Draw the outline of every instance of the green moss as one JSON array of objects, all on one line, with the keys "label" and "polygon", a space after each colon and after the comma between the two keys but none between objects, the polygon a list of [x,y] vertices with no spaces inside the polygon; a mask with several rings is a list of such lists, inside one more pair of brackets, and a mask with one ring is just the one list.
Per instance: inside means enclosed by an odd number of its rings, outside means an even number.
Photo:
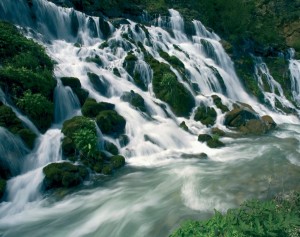
[{"label": "green moss", "polygon": [[113,68],[113,71],[114,75],[118,76],[116,77],[121,77],[121,75],[118,69],[117,68]]},{"label": "green moss", "polygon": [[97,103],[95,99],[88,98],[85,102],[82,108],[82,114],[87,117],[94,118],[99,114],[99,112],[106,110],[110,110],[114,109],[115,106],[112,104],[104,102],[101,102]]},{"label": "green moss", "polygon": [[6,181],[5,180],[0,178],[0,201],[3,196],[6,188]]},{"label": "green moss", "polygon": [[81,116],[76,116],[71,119],[64,122],[63,125],[62,132],[63,132],[65,136],[72,138],[75,132],[81,129],[86,128],[94,131],[95,135],[96,134],[96,130],[95,123],[91,119]]},{"label": "green moss", "polygon": [[34,147],[35,141],[37,137],[37,135],[30,130],[28,129],[22,129],[20,130],[19,130],[17,134],[21,137],[25,144],[31,149],[35,148]]},{"label": "green moss", "polygon": [[143,112],[145,112],[147,111],[144,100],[138,93],[136,93],[132,90],[129,92],[125,92],[121,97],[122,100],[129,103],[135,108]]},{"label": "green moss", "polygon": [[217,107],[218,108],[224,113],[229,111],[228,107],[223,104],[221,98],[216,95],[214,95],[212,96],[214,103]]},{"label": "green moss", "polygon": [[114,155],[116,156],[111,157],[111,162],[112,166],[114,169],[118,169],[124,166],[125,164],[125,158],[123,156],[119,155]]},{"label": "green moss", "polygon": [[217,116],[216,110],[215,112],[214,108],[203,106],[199,106],[201,107],[198,107],[195,113],[194,119],[196,120],[194,121],[199,121],[203,124],[207,126],[213,126],[216,120]]},{"label": "green moss", "polygon": [[109,45],[107,41],[105,41],[102,43],[101,44],[99,47],[99,49],[103,49],[109,47]]},{"label": "green moss", "polygon": [[160,49],[159,54],[160,56],[168,62],[172,66],[179,71],[179,72],[184,73],[185,69],[185,67],[183,63],[175,56],[171,56],[167,53],[161,50]]},{"label": "green moss", "polygon": [[125,58],[123,64],[123,66],[126,70],[132,77],[134,76],[134,72],[135,64],[138,59],[137,58],[133,53],[134,52],[130,51]]},{"label": "green moss", "polygon": [[105,165],[102,170],[102,173],[105,175],[111,175],[113,170],[111,166],[109,165]]},{"label": "green moss", "polygon": [[190,92],[185,88],[183,84],[178,82],[175,74],[173,73],[168,65],[163,63],[160,63],[151,56],[146,54],[145,58],[146,62],[150,65],[153,71],[153,89],[156,96],[163,101],[169,104],[174,113],[178,116],[188,116],[195,105],[194,99]]},{"label": "green moss", "polygon": [[184,120],[182,123],[180,123],[179,127],[186,131],[189,131],[189,129]]},{"label": "green moss", "polygon": [[82,89],[81,84],[79,79],[74,77],[62,77],[61,80],[64,86],[69,86],[77,96],[79,100],[81,105],[83,105],[89,94],[88,90]]},{"label": "green moss", "polygon": [[111,135],[114,136],[118,136],[122,133],[123,133],[125,128],[126,122],[126,120],[115,111],[111,110],[107,110],[99,113],[96,118],[96,122],[101,131],[105,134]]},{"label": "green moss", "polygon": [[200,134],[198,137],[198,141],[201,142],[206,142],[208,147],[213,148],[219,148],[225,146],[225,144],[223,142],[219,141],[219,137],[220,136],[216,135],[211,136],[207,134]]},{"label": "green moss", "polygon": [[41,131],[45,131],[50,127],[53,120],[54,110],[54,104],[41,94],[37,93],[38,94],[32,94],[31,91],[26,91],[23,96],[24,97],[20,97],[17,101],[17,106],[34,122]]},{"label": "green moss", "polygon": [[45,175],[44,181],[43,181],[45,189],[50,189],[62,187],[66,187],[67,188],[76,186],[82,183],[83,180],[88,176],[88,172],[86,168],[83,166],[77,166],[67,162],[62,162],[64,163],[54,163],[50,164],[43,168],[43,171]]},{"label": "green moss", "polygon": [[96,64],[100,67],[101,67],[103,66],[103,62],[102,61],[98,55],[97,55],[93,57],[88,57],[86,58],[86,62],[91,62]]},{"label": "green moss", "polygon": [[1,106],[0,107],[0,126],[3,127],[7,128],[10,132],[15,133],[16,133],[20,130],[24,128],[23,127],[21,120],[19,119],[18,118],[10,107],[3,105]]},{"label": "green moss", "polygon": [[119,154],[119,151],[116,145],[110,142],[106,141],[104,143],[104,149],[113,155],[115,155]]}]

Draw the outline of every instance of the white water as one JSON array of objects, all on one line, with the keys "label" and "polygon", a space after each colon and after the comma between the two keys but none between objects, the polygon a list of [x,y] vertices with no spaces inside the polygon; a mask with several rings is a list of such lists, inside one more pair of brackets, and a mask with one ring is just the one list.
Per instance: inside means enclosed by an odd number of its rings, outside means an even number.
[{"label": "white water", "polygon": [[[206,30],[200,22],[194,21],[196,33],[191,42],[184,32],[184,23],[178,12],[170,10],[171,16],[169,20],[175,38],[162,28],[152,26],[147,28],[150,34],[149,39],[142,30],[136,31],[136,23],[132,22],[117,29],[108,41],[110,48],[98,49],[99,44],[104,43],[97,25],[98,19],[93,17],[97,30],[97,37],[91,37],[92,33],[87,25],[91,18],[70,9],[59,8],[43,0],[33,0],[33,7],[36,17],[36,22],[30,21],[30,9],[21,1],[1,0],[0,11],[5,12],[2,17],[22,26],[30,27],[37,32],[50,37],[51,42],[41,41],[49,54],[57,63],[55,70],[55,77],[71,76],[79,78],[83,88],[88,90],[91,96],[97,100],[115,104],[117,110],[127,121],[125,133],[131,141],[126,147],[120,148],[122,154],[126,156],[127,167],[105,182],[100,181],[107,178],[100,176],[94,183],[56,202],[54,194],[47,199],[41,194],[40,189],[43,177],[42,168],[49,163],[61,160],[60,144],[62,135],[58,128],[52,128],[40,137],[33,152],[27,156],[22,175],[9,180],[5,202],[0,204],[0,235],[9,236],[126,236],[167,236],[171,229],[182,220],[191,217],[206,218],[214,208],[225,210],[253,197],[265,198],[271,193],[288,189],[299,188],[300,125],[281,125],[281,129],[269,136],[239,139],[223,139],[227,146],[222,149],[211,149],[197,141],[197,134],[209,131],[203,124],[193,121],[193,116],[189,119],[177,118],[166,104],[155,97],[151,86],[152,72],[149,67],[143,60],[143,54],[130,42],[122,38],[123,33],[132,33],[134,41],[141,41],[148,52],[158,60],[167,63],[159,56],[158,48],[179,58],[185,65],[189,82],[184,81],[176,70],[172,68],[182,83],[194,94],[197,104],[203,103],[215,107],[218,113],[217,125],[225,130],[222,124],[224,116],[214,105],[210,95],[218,94],[230,109],[236,100],[250,104],[262,115],[271,111],[259,104],[245,92],[234,71],[233,64],[219,42],[219,36]],[[78,112],[78,105],[67,88],[58,87],[55,101],[59,128],[63,120]],[[139,60],[135,68],[142,76],[144,81],[148,86],[148,91],[143,91],[134,84],[122,65],[126,54],[131,49]],[[133,90],[144,98],[148,112],[147,115],[134,109],[120,98],[123,93]],[[93,87],[87,76],[88,71],[97,74],[108,85],[107,92],[101,95]],[[295,117],[288,117],[275,113],[271,113],[277,122],[300,123]],[[75,14],[79,20],[78,36],[72,36],[70,14]],[[103,67],[87,62],[85,58],[97,56],[101,59]],[[184,120],[192,133],[187,133],[177,126]],[[203,152],[208,154],[209,160],[198,160],[196,155]],[[203,49],[205,41],[209,43],[213,58]],[[194,92],[190,83],[197,83],[201,93]],[[121,78],[114,75],[112,71],[115,66],[121,72]],[[78,39],[83,44],[80,49],[73,45]],[[271,191],[267,177],[273,178]],[[224,86],[217,76],[218,72],[223,79]],[[189,155],[191,159],[182,158],[183,153]],[[102,141],[101,131],[98,131],[101,145]],[[167,113],[162,109],[160,105],[165,105]],[[160,25],[165,24],[161,18]],[[22,15],[24,20],[18,18]]]},{"label": "white water", "polygon": [[298,60],[293,59],[294,57],[294,51],[292,48],[290,53],[291,55],[291,56],[289,67],[291,75],[291,90],[295,101],[300,105],[300,61]]}]

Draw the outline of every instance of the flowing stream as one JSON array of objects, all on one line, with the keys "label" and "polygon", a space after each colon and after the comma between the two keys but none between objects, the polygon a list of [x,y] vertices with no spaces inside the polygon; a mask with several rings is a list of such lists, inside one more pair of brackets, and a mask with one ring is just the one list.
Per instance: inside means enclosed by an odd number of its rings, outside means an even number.
[{"label": "flowing stream", "polygon": [[[299,189],[300,177],[300,123],[296,116],[281,114],[260,104],[245,91],[234,70],[234,65],[220,43],[220,37],[209,31],[198,21],[193,21],[196,34],[189,38],[184,31],[184,22],[179,13],[171,8],[169,18],[158,17],[156,26],[149,26],[145,32],[137,23],[131,21],[116,29],[109,23],[112,35],[107,40],[108,47],[98,47],[105,41],[98,17],[90,17],[71,9],[65,9],[43,0],[32,0],[31,8],[24,0],[0,0],[0,17],[22,27],[25,35],[32,38],[46,47],[47,52],[56,62],[55,73],[58,83],[55,93],[55,123],[45,134],[40,135],[32,152],[27,155],[20,155],[24,158],[17,164],[21,174],[9,180],[4,200],[0,205],[0,236],[11,237],[65,236],[130,237],[165,237],[185,219],[205,219],[212,215],[214,209],[225,211],[250,198],[267,198],[278,192]],[[79,187],[68,191],[43,194],[40,190],[43,178],[42,168],[49,163],[62,161],[60,145],[63,135],[60,130],[63,122],[76,114],[80,114],[78,98],[72,93],[71,89],[61,84],[59,77],[75,77],[79,78],[83,88],[89,91],[89,96],[97,100],[115,104],[117,110],[126,120],[126,135],[131,139],[127,146],[122,146],[121,141],[104,136],[114,142],[126,158],[126,166],[111,177],[96,175]],[[270,114],[278,124],[278,129],[270,134],[261,137],[229,138],[221,138],[227,146],[221,149],[212,149],[197,141],[197,135],[208,131],[207,127],[191,118],[175,117],[168,105],[155,97],[151,83],[152,79],[152,70],[144,60],[143,52],[130,41],[141,42],[149,53],[158,61],[168,63],[159,55],[159,50],[175,56],[183,62],[188,76],[187,81],[175,68],[171,67],[178,79],[194,95],[197,105],[204,104],[214,107],[218,113],[217,126],[225,130],[223,123],[224,115],[214,104],[211,95],[215,94],[219,96],[224,104],[231,108],[236,101],[248,103],[261,115]],[[133,79],[123,67],[123,61],[130,50],[139,60],[133,70],[141,75],[148,90],[143,91],[133,83]],[[132,90],[141,95],[145,101],[147,113],[143,113],[135,109],[121,99],[122,94]],[[295,100],[300,97],[300,62],[291,58],[290,65],[293,95]],[[279,96],[272,91],[264,95],[272,101],[275,97],[288,104],[279,87],[272,77],[268,77],[272,87],[279,89]],[[89,72],[96,73],[106,89],[100,92],[93,86],[88,77]],[[5,139],[14,145],[20,142],[4,129],[0,127],[0,142]],[[257,62],[257,72],[270,74],[262,62]],[[184,131],[178,126],[184,120],[189,128],[190,133]],[[94,57],[101,60],[101,66],[86,59]],[[201,159],[199,154],[205,152],[209,159]],[[117,77],[113,72],[116,67],[121,75]],[[6,146],[0,146],[0,151],[5,150]],[[82,47],[76,47],[74,43],[80,43]],[[103,142],[101,131],[98,138]],[[162,27],[167,25],[172,32]],[[124,38],[126,33],[130,40]]]}]

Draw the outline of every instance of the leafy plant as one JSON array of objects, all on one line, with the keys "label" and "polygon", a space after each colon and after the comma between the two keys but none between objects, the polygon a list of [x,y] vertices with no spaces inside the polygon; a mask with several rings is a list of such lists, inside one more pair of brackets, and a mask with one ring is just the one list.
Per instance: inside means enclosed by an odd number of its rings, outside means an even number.
[{"label": "leafy plant", "polygon": [[94,155],[97,151],[97,136],[93,130],[88,128],[82,128],[74,133],[73,136],[73,140],[77,149],[81,152],[79,153],[89,156],[94,156]]}]

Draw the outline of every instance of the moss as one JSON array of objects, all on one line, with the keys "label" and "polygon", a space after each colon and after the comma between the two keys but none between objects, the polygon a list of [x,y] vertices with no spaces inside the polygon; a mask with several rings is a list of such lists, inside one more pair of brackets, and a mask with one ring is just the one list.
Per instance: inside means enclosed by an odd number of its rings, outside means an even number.
[{"label": "moss", "polygon": [[124,93],[121,97],[122,100],[129,103],[135,108],[143,112],[145,112],[147,111],[144,100],[138,93],[136,93],[132,90],[129,92],[124,92]]},{"label": "moss", "polygon": [[23,127],[21,120],[18,118],[10,107],[3,105],[1,106],[0,107],[0,126],[3,127],[7,128],[10,132],[15,133],[16,133],[20,130],[24,128]]},{"label": "moss", "polygon": [[107,41],[105,41],[102,43],[101,44],[99,47],[99,49],[103,49],[109,47],[109,45]]},{"label": "moss", "polygon": [[114,109],[115,106],[112,104],[104,102],[101,102],[97,103],[95,99],[88,98],[85,102],[82,108],[82,114],[87,117],[94,118],[99,114],[99,112],[106,110],[110,110]]},{"label": "moss", "polygon": [[111,175],[113,170],[111,166],[109,165],[105,165],[102,170],[102,173],[105,175]]},{"label": "moss", "polygon": [[82,87],[79,79],[74,77],[62,77],[61,80],[64,86],[69,86],[77,96],[79,100],[81,105],[83,105],[89,94],[88,90],[82,89]]},{"label": "moss", "polygon": [[212,139],[212,137],[210,135],[206,134],[200,134],[198,137],[198,141],[201,142],[206,142]]},{"label": "moss", "polygon": [[88,57],[86,58],[86,62],[91,62],[96,64],[100,67],[104,66],[103,65],[103,63],[101,59],[97,54],[96,56],[92,57]]},{"label": "moss", "polygon": [[111,110],[107,110],[99,113],[96,118],[96,122],[101,131],[105,134],[114,136],[118,136],[122,133],[123,133],[125,128],[126,122],[126,120],[115,111]]},{"label": "moss", "polygon": [[179,71],[179,72],[184,73],[185,69],[185,67],[183,63],[175,56],[171,56],[167,53],[161,50],[160,49],[159,54],[160,56],[168,62],[172,66]]},{"label": "moss", "polygon": [[186,131],[189,131],[189,129],[184,120],[182,123],[180,123],[179,127]]},{"label": "moss", "polygon": [[208,147],[213,148],[219,148],[225,146],[225,144],[223,142],[219,141],[219,137],[216,135],[211,136],[207,134],[200,134],[198,137],[198,141],[202,142],[206,142]]},{"label": "moss", "polygon": [[228,107],[223,104],[221,98],[216,95],[214,95],[212,96],[214,103],[217,107],[218,108],[224,113],[229,111]]},{"label": "moss", "polygon": [[204,106],[203,104],[202,106],[198,107],[195,113],[194,119],[196,120],[194,121],[199,121],[203,124],[207,126],[213,126],[216,120],[217,116],[216,110],[215,112],[214,108]]},{"label": "moss", "polygon": [[88,176],[88,172],[86,168],[83,166],[77,166],[67,162],[62,162],[64,163],[54,163],[50,164],[43,168],[43,173],[44,171],[45,177],[43,182],[46,190],[55,188],[64,187],[68,188],[76,186],[82,183],[83,180]]},{"label": "moss", "polygon": [[132,77],[134,76],[134,72],[135,64],[138,59],[137,58],[133,53],[134,52],[130,51],[125,58],[123,64],[123,66]]},{"label": "moss", "polygon": [[188,116],[195,105],[194,99],[190,92],[185,88],[183,84],[178,82],[175,74],[173,73],[168,65],[163,63],[160,63],[151,56],[146,54],[145,58],[146,62],[150,65],[153,71],[153,89],[156,96],[163,101],[169,104],[174,113],[178,116]]},{"label": "moss", "polygon": [[101,94],[104,95],[106,95],[108,91],[108,87],[109,85],[107,81],[102,77],[104,76],[98,76],[98,75],[94,73],[88,72],[88,77],[93,86],[93,88]]},{"label": "moss", "polygon": [[6,181],[5,180],[0,178],[0,201],[3,196],[5,192],[6,186]]},{"label": "moss", "polygon": [[31,91],[26,91],[23,96],[24,97],[21,97],[17,100],[17,104],[18,108],[26,114],[37,126],[42,132],[46,131],[51,125],[53,120],[54,112],[54,104],[41,94],[37,93],[38,94],[32,94]]},{"label": "moss", "polygon": [[72,138],[75,132],[78,130],[85,128],[87,128],[94,131],[95,135],[96,134],[96,130],[95,123],[91,119],[81,116],[76,116],[71,119],[64,122],[63,125],[62,132],[63,132],[65,136]]},{"label": "moss", "polygon": [[28,129],[22,129],[18,131],[18,134],[22,139],[27,146],[31,149],[35,148],[34,147],[35,141],[37,137],[37,135],[30,130]]},{"label": "moss", "polygon": [[111,162],[112,166],[114,169],[118,169],[124,166],[125,164],[125,158],[123,156],[119,155],[114,155],[116,156],[111,157]]},{"label": "moss", "polygon": [[116,145],[110,142],[106,141],[104,143],[104,149],[113,155],[115,155],[119,154],[119,151]]}]

